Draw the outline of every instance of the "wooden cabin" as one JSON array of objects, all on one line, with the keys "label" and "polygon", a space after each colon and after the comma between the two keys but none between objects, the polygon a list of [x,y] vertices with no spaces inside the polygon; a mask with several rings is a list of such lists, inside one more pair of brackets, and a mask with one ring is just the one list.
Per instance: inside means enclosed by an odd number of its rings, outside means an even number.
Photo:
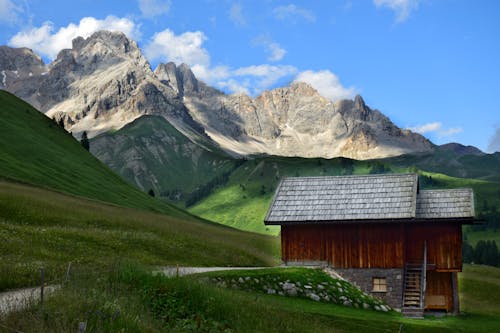
[{"label": "wooden cabin", "polygon": [[265,219],[265,225],[281,225],[281,238],[282,260],[288,265],[329,265],[345,279],[353,283],[366,292],[383,299],[394,308],[400,309],[409,316],[421,316],[424,310],[441,310],[458,313],[459,307],[457,272],[462,271],[462,224],[474,222],[474,202],[472,189],[430,190],[419,190],[418,174],[386,174],[378,175],[326,177],[302,177],[286,178],[281,181]]}]

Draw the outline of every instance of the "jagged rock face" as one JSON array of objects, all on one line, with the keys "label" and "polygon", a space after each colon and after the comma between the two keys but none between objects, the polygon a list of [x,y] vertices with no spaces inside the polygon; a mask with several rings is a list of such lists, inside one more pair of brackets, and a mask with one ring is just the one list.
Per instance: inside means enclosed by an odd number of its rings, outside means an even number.
[{"label": "jagged rock face", "polygon": [[63,119],[67,129],[76,134],[87,131],[90,137],[114,129],[118,129],[145,114],[154,114],[163,116],[185,132],[203,134],[203,129],[192,120],[176,91],[169,85],[161,83],[152,71],[150,66],[135,42],[128,39],[124,34],[117,32],[99,31],[86,39],[79,37],[74,40],[71,49],[62,50],[49,66],[48,74],[34,76],[27,85],[34,88],[22,91],[15,86],[7,86],[6,88],[34,105],[49,116],[58,119]]},{"label": "jagged rock face", "polygon": [[[17,95],[23,97],[32,95],[35,91],[35,87],[39,85],[39,78],[48,70],[41,58],[30,49],[26,48],[12,48],[5,46],[0,46],[0,89],[4,89],[13,92]],[[23,98],[31,102],[33,102],[28,98]]]},{"label": "jagged rock face", "polygon": [[379,111],[370,109],[359,95],[353,100],[342,100],[334,102],[319,95],[317,91],[305,83],[295,83],[290,86],[267,91],[255,98],[242,94],[227,95],[198,80],[188,66],[184,64],[177,66],[173,63],[161,64],[153,71],[134,41],[129,40],[123,33],[100,31],[85,39],[80,37],[74,40],[71,49],[62,50],[54,61],[47,66],[30,50],[1,47],[0,73],[7,76],[3,87],[29,102],[51,117],[64,120],[67,129],[77,135],[86,130],[90,137],[114,129],[118,129],[143,115],[161,115],[183,133],[198,143],[209,140],[204,131],[226,151],[235,155],[262,154],[329,158],[339,156],[361,159],[377,158],[431,150],[433,145],[421,135],[400,129]]},{"label": "jagged rock face", "polygon": [[184,101],[194,119],[201,123],[209,135],[225,149],[242,155],[262,153],[285,156],[324,157],[328,158],[340,156],[358,159],[367,159],[398,155],[411,152],[432,150],[433,145],[421,135],[400,129],[381,113],[366,106],[361,96],[356,96],[355,100],[342,100],[333,102],[323,97],[307,83],[293,83],[291,86],[264,92],[254,99],[243,94],[226,95],[216,90],[198,89],[199,90],[185,89]]}]

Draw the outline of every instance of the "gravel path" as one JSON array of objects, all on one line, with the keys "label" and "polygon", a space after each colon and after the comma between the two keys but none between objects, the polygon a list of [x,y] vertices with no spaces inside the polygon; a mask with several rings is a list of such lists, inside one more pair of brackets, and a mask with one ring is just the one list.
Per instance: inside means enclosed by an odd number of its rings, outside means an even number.
[{"label": "gravel path", "polygon": [[[27,307],[31,304],[40,300],[40,287],[36,287],[32,288],[27,288],[21,289],[0,293],[0,314],[5,314],[9,312],[22,309]],[[56,290],[61,287],[58,285],[52,285],[44,287],[44,297],[49,295]]]},{"label": "gravel path", "polygon": [[181,276],[199,273],[218,271],[237,270],[251,270],[262,269],[273,268],[271,267],[175,267],[169,266],[167,267],[163,267],[156,271],[156,272],[164,274],[168,276],[174,276],[178,275]]}]

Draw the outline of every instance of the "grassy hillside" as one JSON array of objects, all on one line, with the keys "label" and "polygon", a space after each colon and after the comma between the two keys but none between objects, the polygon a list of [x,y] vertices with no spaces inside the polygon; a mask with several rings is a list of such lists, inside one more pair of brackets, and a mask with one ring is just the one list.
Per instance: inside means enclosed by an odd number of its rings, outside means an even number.
[{"label": "grassy hillside", "polygon": [[194,265],[204,266],[215,265],[222,266],[231,265],[236,266],[271,265],[276,263],[279,250],[279,240],[272,237],[249,233],[211,223],[111,205],[30,186],[0,181],[0,290],[9,289],[37,284],[39,278],[38,271],[41,266],[45,266],[48,283],[59,283],[63,277],[68,263],[94,270],[100,270],[113,263],[126,260],[144,265]]},{"label": "grassy hillside", "polygon": [[69,262],[96,270],[124,258],[145,265],[181,264],[186,265],[268,265],[274,263],[278,250],[278,241],[274,238],[246,233],[199,219],[169,204],[153,198],[132,186],[115,174],[87,151],[70,135],[45,116],[11,94],[0,90],[0,290],[32,285],[38,282],[38,270],[43,265],[46,269],[48,283],[59,282]]},{"label": "grassy hillside", "polygon": [[228,183],[192,207],[188,208],[191,213],[225,224],[245,230],[277,235],[280,227],[267,227],[263,225],[263,220],[278,184],[282,177],[291,176],[338,175],[349,173],[357,174],[368,173],[374,165],[369,162],[362,162],[345,159],[334,159],[330,160],[320,159],[286,158],[278,157],[270,157],[251,160],[246,162],[232,173]]},{"label": "grassy hillside", "polygon": [[[157,195],[173,200],[187,200],[189,195],[199,187],[231,171],[238,165],[239,161],[231,158],[213,146],[211,151],[204,149],[193,143],[162,117],[156,116],[143,116],[113,133],[106,133],[91,140],[91,151],[112,169],[132,183],[134,183],[145,190],[154,189]],[[138,155],[141,158],[133,158]]]},{"label": "grassy hillside", "polygon": [[110,268],[105,278],[96,280],[92,274],[77,275],[69,284],[44,304],[43,311],[37,304],[28,310],[12,314],[2,319],[2,324],[10,328],[26,332],[65,332],[76,331],[78,323],[83,320],[87,322],[87,332],[109,331],[144,332],[342,332],[442,332],[485,333],[496,332],[500,326],[500,300],[497,296],[500,292],[500,269],[488,267],[466,265],[458,280],[461,290],[461,307],[465,312],[457,317],[428,318],[424,320],[403,318],[395,312],[382,313],[297,298],[263,294],[216,287],[193,278],[170,279],[152,276],[137,268],[126,266]]},{"label": "grassy hillside", "polygon": [[414,166],[420,169],[435,173],[446,174],[450,176],[464,178],[471,178],[498,181],[500,180],[500,153],[488,154],[474,154],[458,153],[444,147],[436,147],[435,151],[431,153],[419,154],[410,154],[384,159],[383,162],[390,164],[396,167],[407,167]]},{"label": "grassy hillside", "polygon": [[181,211],[172,206],[154,199],[129,184],[85,150],[71,135],[60,128],[50,119],[26,103],[7,92],[0,90],[0,178],[9,179],[54,189],[81,196],[125,206],[152,210],[171,214],[184,215]]},{"label": "grassy hillside", "polygon": [[[340,158],[327,160],[323,159],[315,159],[268,157],[247,161],[232,173],[227,184],[217,189],[211,194],[193,206],[188,208],[190,212],[208,219],[245,230],[276,235],[279,231],[279,227],[266,227],[263,223],[264,218],[280,179],[289,176],[332,176],[350,174],[360,174],[388,172],[413,172],[417,171],[414,167],[404,168],[398,168],[376,161],[358,161]],[[477,211],[479,212],[485,200],[490,205],[500,207],[500,183],[482,180],[450,177],[445,175],[420,171],[422,188],[451,188],[470,187],[474,188]]]}]

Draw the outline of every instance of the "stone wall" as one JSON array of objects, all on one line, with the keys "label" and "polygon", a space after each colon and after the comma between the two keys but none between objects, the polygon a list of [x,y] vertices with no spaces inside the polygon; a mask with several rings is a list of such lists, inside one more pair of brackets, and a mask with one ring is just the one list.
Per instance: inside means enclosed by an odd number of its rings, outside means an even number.
[{"label": "stone wall", "polygon": [[[395,309],[401,309],[402,305],[403,285],[403,277],[404,271],[402,268],[398,269],[387,269],[375,268],[371,269],[355,268],[333,268],[337,273],[345,279],[358,287],[365,292],[371,295],[379,298],[385,301],[390,306]],[[386,278],[387,284],[387,292],[373,292],[373,278]]]}]

